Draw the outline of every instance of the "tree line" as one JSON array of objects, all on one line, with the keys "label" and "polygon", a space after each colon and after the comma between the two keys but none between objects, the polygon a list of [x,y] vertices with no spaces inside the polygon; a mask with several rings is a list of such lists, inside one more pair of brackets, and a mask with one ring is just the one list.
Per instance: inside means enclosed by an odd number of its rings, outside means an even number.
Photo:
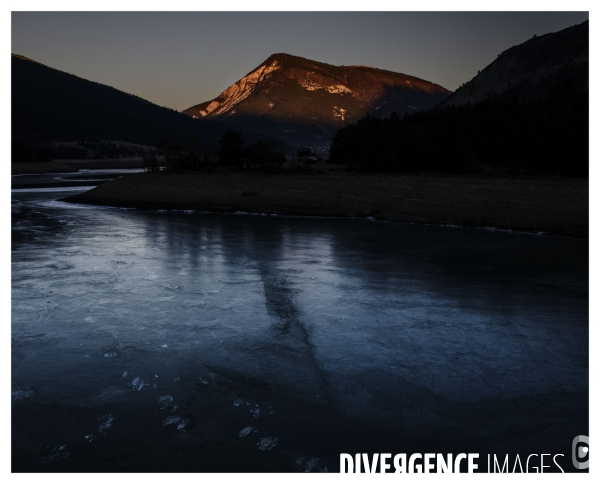
[{"label": "tree line", "polygon": [[41,142],[35,139],[22,138],[19,137],[11,139],[11,163],[20,162],[49,162],[54,159],[83,159],[87,157],[88,151],[75,146]]},{"label": "tree line", "polygon": [[[218,167],[245,169],[256,169],[271,170],[281,168],[286,159],[284,154],[278,147],[276,142],[269,140],[259,140],[246,147],[241,134],[228,128],[219,142],[219,146],[216,152],[210,144],[201,144],[196,136],[190,135],[185,143],[179,143],[172,138],[163,138],[157,144],[157,148],[164,157],[167,170],[172,171],[211,171]],[[157,156],[153,153],[145,157],[145,165],[148,171],[156,171],[160,169]],[[213,161],[215,153],[218,159]]]},{"label": "tree line", "polygon": [[368,116],[337,131],[330,146],[330,162],[349,165],[353,169],[365,172],[425,172],[554,175],[577,177],[588,177],[589,137],[589,104],[587,92],[577,90],[572,82],[567,81],[560,85],[545,99],[533,102],[521,102],[514,96],[494,98],[474,104],[436,108],[399,117],[395,112],[388,118],[376,118]]},{"label": "tree line", "polygon": [[36,137],[13,137],[11,140],[11,162],[49,162],[52,160],[58,160],[120,158],[135,158],[145,153],[149,149],[138,147],[134,147],[100,139],[93,141],[79,141],[74,144],[70,143],[51,142],[43,141]]}]

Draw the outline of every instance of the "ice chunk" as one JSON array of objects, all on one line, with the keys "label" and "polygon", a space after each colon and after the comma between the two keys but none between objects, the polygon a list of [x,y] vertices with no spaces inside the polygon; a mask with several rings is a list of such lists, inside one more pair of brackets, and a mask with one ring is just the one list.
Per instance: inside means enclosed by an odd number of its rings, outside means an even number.
[{"label": "ice chunk", "polygon": [[107,414],[109,415],[104,415],[98,418],[100,419],[107,418],[107,420],[98,427],[98,431],[101,433],[105,433],[112,425],[112,421],[115,419],[112,417],[112,414]]},{"label": "ice chunk", "polygon": [[173,401],[173,397],[169,395],[163,395],[165,396],[161,396],[157,399],[160,404],[164,406],[161,408],[165,408],[171,405]]},{"label": "ice chunk", "polygon": [[248,426],[239,431],[239,436],[240,438],[246,436],[255,429],[255,427],[249,426]]},{"label": "ice chunk", "polygon": [[135,377],[130,384],[134,389],[141,390],[142,388],[148,384],[148,383],[139,378],[140,377]]},{"label": "ice chunk", "polygon": [[177,424],[181,421],[181,417],[177,416],[169,416],[163,423],[164,426],[168,425]]},{"label": "ice chunk", "polygon": [[34,391],[31,389],[27,387],[13,387],[11,391],[11,399],[12,401],[16,401],[21,400],[26,398],[30,398],[34,395]]},{"label": "ice chunk", "polygon": [[260,439],[260,440],[257,444],[259,450],[271,450],[276,446],[278,439],[277,437],[265,437]]}]

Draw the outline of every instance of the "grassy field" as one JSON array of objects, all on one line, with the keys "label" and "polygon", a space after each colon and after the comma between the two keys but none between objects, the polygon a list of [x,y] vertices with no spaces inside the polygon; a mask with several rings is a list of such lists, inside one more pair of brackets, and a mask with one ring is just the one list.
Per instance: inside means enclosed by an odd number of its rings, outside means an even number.
[{"label": "grassy field", "polygon": [[319,175],[244,173],[217,173],[144,173],[126,176],[98,187],[90,191],[65,199],[72,202],[143,209],[198,210],[221,212],[242,212],[313,216],[368,217],[393,222],[444,224],[479,227],[491,227],[549,234],[588,237],[589,188],[588,180],[572,179],[520,179],[473,177],[400,176],[378,176],[341,174]]}]

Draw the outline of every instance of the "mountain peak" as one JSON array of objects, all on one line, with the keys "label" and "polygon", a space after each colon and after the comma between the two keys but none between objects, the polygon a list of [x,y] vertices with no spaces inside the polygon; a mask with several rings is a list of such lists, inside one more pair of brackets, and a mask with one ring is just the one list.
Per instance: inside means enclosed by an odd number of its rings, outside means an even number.
[{"label": "mountain peak", "polygon": [[269,56],[267,60],[267,61],[272,60],[280,60],[290,58],[301,58],[301,57],[286,53],[281,52],[279,53],[274,53]]},{"label": "mountain peak", "polygon": [[349,122],[357,120],[369,113],[375,116],[387,116],[395,111],[399,114],[430,108],[446,98],[451,92],[438,85],[409,75],[359,65],[349,66],[336,66],[285,53],[274,53],[252,71],[224,91],[215,99],[191,107],[182,112],[196,118],[219,117],[221,121],[236,125],[252,125],[255,130],[262,129],[265,134],[276,134],[287,142],[300,142],[309,146],[326,145],[333,132]]}]

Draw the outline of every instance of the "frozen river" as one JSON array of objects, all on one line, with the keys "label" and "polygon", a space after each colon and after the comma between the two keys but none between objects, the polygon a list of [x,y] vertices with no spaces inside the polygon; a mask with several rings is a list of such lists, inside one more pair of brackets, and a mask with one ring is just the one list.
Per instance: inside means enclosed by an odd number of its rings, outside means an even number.
[{"label": "frozen river", "polygon": [[13,471],[337,471],[340,452],[509,452],[564,453],[568,462],[572,437],[588,433],[588,241],[475,229],[378,223],[365,220],[148,212],[79,206],[55,201],[72,193],[31,192],[12,195],[12,425]]}]

